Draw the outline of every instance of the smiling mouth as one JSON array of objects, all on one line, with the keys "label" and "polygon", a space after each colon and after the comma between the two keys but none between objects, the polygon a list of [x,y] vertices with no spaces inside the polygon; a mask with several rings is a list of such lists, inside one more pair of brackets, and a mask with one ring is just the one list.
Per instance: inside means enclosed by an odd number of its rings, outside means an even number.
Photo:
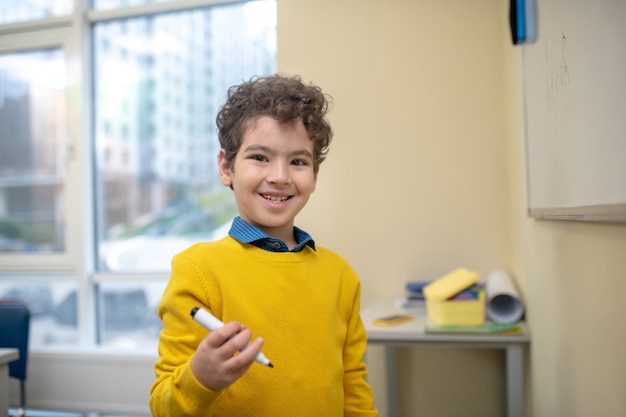
[{"label": "smiling mouth", "polygon": [[287,200],[291,197],[289,196],[278,196],[266,195],[262,195],[263,198],[269,201],[274,202],[282,202]]}]

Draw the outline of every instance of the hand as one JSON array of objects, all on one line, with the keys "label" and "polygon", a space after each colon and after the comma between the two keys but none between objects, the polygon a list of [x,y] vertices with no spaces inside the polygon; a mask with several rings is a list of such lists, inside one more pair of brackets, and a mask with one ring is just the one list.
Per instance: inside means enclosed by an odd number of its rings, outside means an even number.
[{"label": "hand", "polygon": [[251,343],[251,331],[237,322],[230,322],[219,329],[208,334],[199,345],[190,362],[191,369],[195,377],[206,387],[213,390],[219,390],[227,388],[244,374],[255,360],[256,355],[260,352],[263,344],[263,338],[258,338]]}]

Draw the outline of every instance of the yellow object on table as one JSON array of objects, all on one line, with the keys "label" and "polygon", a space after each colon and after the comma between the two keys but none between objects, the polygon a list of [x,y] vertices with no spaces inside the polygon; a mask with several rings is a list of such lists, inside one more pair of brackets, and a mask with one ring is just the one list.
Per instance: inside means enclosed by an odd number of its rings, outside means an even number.
[{"label": "yellow object on table", "polygon": [[484,288],[479,288],[476,293],[476,297],[471,299],[450,299],[477,283],[479,277],[478,273],[462,268],[458,268],[436,280],[424,287],[423,291],[426,302],[426,310],[429,321],[437,325],[479,325],[485,323],[485,293]]}]

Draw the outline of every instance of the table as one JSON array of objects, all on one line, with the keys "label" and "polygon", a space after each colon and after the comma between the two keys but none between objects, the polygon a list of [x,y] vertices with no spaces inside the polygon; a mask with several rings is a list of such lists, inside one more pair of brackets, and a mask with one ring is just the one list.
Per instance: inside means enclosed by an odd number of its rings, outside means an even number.
[{"label": "table", "polygon": [[19,359],[19,352],[17,349],[9,348],[0,348],[0,415],[8,416],[9,402],[9,362]]},{"label": "table", "polygon": [[[368,344],[379,344],[384,346],[385,350],[387,374],[387,388],[389,407],[389,416],[394,417],[398,416],[395,398],[397,398],[395,347],[402,346],[420,346],[470,348],[503,349],[505,353],[506,412],[508,417],[522,417],[524,413],[524,348],[529,345],[531,338],[526,323],[521,322],[522,332],[518,334],[441,334],[425,333],[424,328],[427,323],[426,310],[423,302],[419,302],[408,308],[401,307],[397,299],[381,299],[362,309],[361,315],[367,334]],[[414,320],[394,326],[387,327],[374,325],[371,320],[392,314],[410,314],[414,316]]]}]

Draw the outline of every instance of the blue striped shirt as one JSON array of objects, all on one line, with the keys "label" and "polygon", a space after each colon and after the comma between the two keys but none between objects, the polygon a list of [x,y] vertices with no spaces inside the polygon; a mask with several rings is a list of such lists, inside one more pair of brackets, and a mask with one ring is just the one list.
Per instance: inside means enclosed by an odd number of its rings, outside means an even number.
[{"label": "blue striped shirt", "polygon": [[[262,230],[237,216],[233,221],[229,233],[230,236],[242,243],[250,243],[264,250],[274,252],[289,252],[289,248],[283,240],[270,236]],[[291,252],[300,252],[306,244],[315,251],[315,244],[311,236],[306,232],[294,226],[294,236],[296,241],[296,245]]]}]

